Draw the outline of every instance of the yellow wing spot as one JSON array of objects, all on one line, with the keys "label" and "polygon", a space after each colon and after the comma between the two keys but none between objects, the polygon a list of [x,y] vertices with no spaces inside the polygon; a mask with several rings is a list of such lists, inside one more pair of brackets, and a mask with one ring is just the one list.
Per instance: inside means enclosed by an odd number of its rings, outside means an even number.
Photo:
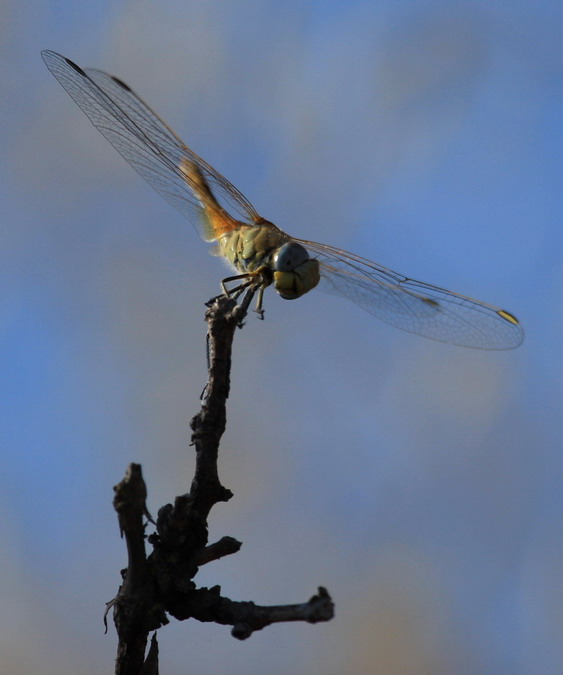
[{"label": "yellow wing spot", "polygon": [[519,321],[517,320],[515,316],[506,311],[501,309],[502,310],[497,310],[497,314],[502,318],[511,323],[514,325],[520,325]]}]

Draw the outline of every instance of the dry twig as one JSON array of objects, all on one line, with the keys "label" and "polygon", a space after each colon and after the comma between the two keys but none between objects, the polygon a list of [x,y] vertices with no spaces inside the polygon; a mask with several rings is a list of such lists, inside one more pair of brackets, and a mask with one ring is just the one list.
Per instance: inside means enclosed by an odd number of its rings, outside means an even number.
[{"label": "dry twig", "polygon": [[226,537],[208,546],[208,515],[217,502],[229,500],[233,494],[220,483],[217,467],[219,443],[226,426],[226,401],[229,396],[232,344],[236,329],[242,325],[252,294],[248,294],[239,305],[233,298],[220,296],[211,303],[205,316],[208,326],[208,381],[203,393],[201,409],[191,421],[192,440],[196,453],[196,467],[190,491],[159,509],[155,532],[147,538],[154,550],[146,557],[144,516],[150,518],[146,506],[146,489],[140,465],[131,464],[124,479],[115,487],[114,505],[122,535],[127,542],[128,564],[119,593],[107,606],[113,610],[119,640],[116,664],[117,675],[158,675],[158,645],[154,634],[146,659],[145,654],[149,633],[168,623],[167,615],[183,620],[190,618],[232,626],[232,636],[244,640],[254,632],[274,623],[293,621],[313,623],[331,620],[334,611],[333,602],[324,587],[306,603],[278,606],[260,606],[250,602],[237,602],[221,596],[220,587],[197,588],[193,580],[199,566],[237,552],[242,544],[231,537]]}]

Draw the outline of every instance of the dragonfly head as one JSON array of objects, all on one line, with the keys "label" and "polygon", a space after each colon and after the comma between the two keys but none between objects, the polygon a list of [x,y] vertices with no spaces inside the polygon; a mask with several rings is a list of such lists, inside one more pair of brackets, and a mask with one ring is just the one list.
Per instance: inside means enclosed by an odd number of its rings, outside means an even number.
[{"label": "dragonfly head", "polygon": [[279,248],[273,256],[274,278],[274,287],[281,297],[285,299],[295,299],[302,296],[316,286],[320,279],[318,261],[310,258],[306,249],[299,243],[290,241]]}]

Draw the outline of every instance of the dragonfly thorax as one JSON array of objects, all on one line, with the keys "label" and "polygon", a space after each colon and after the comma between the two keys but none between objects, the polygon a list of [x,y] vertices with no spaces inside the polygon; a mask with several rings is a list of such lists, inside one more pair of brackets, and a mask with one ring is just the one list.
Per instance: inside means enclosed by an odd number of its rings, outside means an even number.
[{"label": "dragonfly thorax", "polygon": [[269,272],[264,278],[272,279],[275,288],[283,299],[294,299],[300,297],[318,284],[320,278],[318,261],[310,258],[306,249],[300,244],[294,241],[286,234],[273,224],[267,221],[253,226],[241,224],[235,229],[222,235],[218,241],[219,253],[225,257],[240,274],[249,274]]}]

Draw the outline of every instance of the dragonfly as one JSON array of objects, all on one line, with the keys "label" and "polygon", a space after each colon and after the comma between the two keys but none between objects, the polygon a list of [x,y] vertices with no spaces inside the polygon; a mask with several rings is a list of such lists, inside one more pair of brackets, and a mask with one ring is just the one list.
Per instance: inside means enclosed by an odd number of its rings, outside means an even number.
[{"label": "dragonfly", "polygon": [[[83,69],[68,58],[46,49],[41,55],[47,67],[92,123],[134,169],[163,197],[192,223],[206,242],[215,242],[215,251],[229,262],[237,274],[222,280],[223,293],[237,295],[246,289],[257,294],[257,309],[261,314],[264,290],[272,285],[283,299],[297,299],[317,286],[348,299],[377,318],[397,328],[435,340],[471,348],[494,350],[514,349],[523,342],[523,329],[515,316],[506,310],[405,276],[363,257],[329,245],[292,237],[274,224],[260,216],[251,203],[224,177],[188,147],[172,129],[126,84],[116,77],[96,69]],[[237,286],[229,290],[228,285],[237,281]]]}]

